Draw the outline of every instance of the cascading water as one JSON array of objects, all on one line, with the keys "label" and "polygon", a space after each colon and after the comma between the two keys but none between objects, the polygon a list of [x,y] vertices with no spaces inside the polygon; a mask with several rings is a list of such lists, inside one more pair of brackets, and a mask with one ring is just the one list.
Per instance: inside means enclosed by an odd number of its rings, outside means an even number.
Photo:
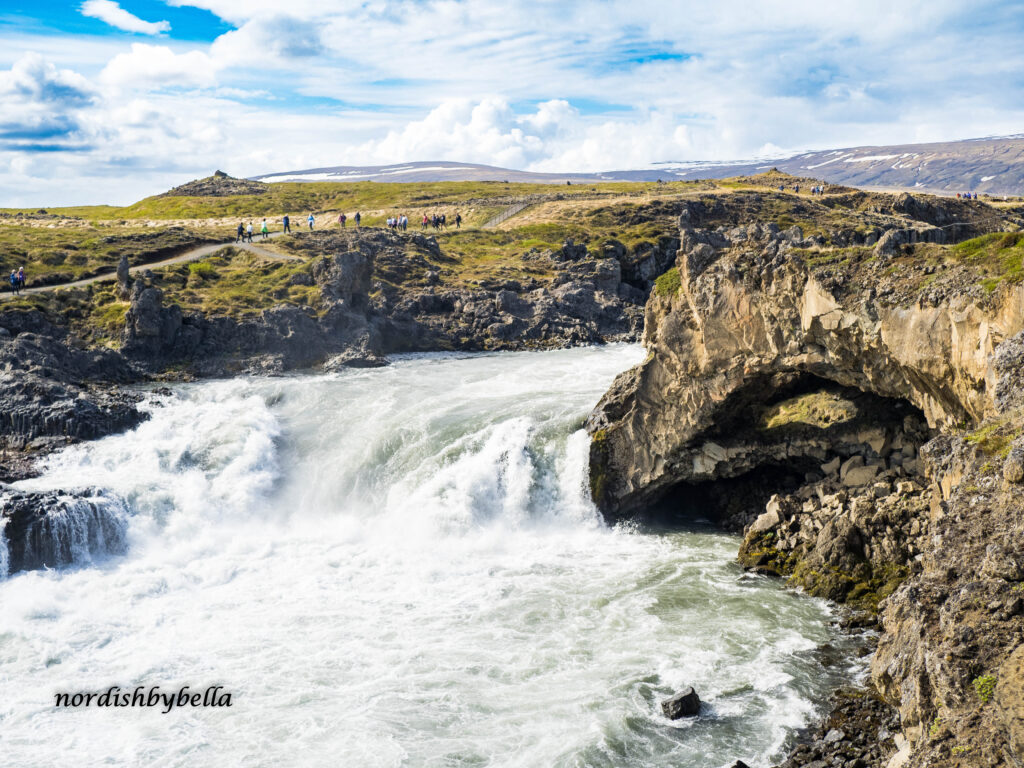
[{"label": "cascading water", "polygon": [[0,577],[15,571],[90,563],[95,559],[114,554],[123,554],[126,548],[127,507],[122,499],[95,489],[87,489],[72,494],[57,492],[34,494],[0,493],[0,507],[4,512],[4,525],[0,532]]},{"label": "cascading water", "polygon": [[[17,484],[20,492],[89,486],[107,488],[129,505],[125,555],[70,569],[19,572],[0,582],[0,717],[5,765],[104,764],[118,765],[567,766],[729,766],[737,758],[760,767],[779,755],[786,738],[822,708],[828,691],[855,672],[847,666],[824,668],[815,649],[835,640],[825,604],[783,590],[774,582],[745,574],[733,563],[738,541],[709,527],[659,535],[607,529],[587,498],[585,415],[616,374],[639,360],[638,347],[617,346],[541,353],[408,357],[387,368],[337,374],[190,384],[152,405],[152,418],[133,432],[67,450],[51,460],[43,477]],[[105,690],[111,686],[223,686],[234,695],[231,709],[57,709],[55,692]],[[695,685],[706,705],[700,718],[670,723],[660,715],[659,701],[683,685]]]}]

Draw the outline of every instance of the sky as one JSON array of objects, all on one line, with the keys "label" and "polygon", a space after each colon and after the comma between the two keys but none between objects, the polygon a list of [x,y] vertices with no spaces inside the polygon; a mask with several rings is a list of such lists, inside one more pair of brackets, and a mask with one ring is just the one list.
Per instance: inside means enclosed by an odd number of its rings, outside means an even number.
[{"label": "sky", "polygon": [[737,160],[837,147],[948,140],[1024,132],[1024,4],[1013,0],[840,0],[286,0],[0,0],[0,206],[125,204],[219,169],[238,177],[326,166],[449,160],[553,172],[635,169],[666,161]]}]

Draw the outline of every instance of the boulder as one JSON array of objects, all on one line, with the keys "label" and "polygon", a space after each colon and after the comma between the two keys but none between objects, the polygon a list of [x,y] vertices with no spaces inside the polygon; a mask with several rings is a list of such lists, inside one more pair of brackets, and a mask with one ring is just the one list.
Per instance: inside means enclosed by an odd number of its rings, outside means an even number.
[{"label": "boulder", "polygon": [[849,468],[841,480],[847,487],[864,486],[872,483],[882,468],[880,464],[876,463],[872,463],[866,465]]},{"label": "boulder", "polygon": [[666,700],[662,701],[661,706],[665,717],[673,720],[687,717],[696,716],[699,712],[701,703],[698,694],[691,686],[682,692]]}]

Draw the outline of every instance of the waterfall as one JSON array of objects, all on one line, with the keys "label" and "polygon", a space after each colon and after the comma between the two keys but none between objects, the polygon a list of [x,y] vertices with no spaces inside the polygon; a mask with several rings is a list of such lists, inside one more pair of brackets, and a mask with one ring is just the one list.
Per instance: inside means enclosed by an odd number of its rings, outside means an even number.
[{"label": "waterfall", "polygon": [[6,575],[18,571],[86,564],[111,554],[123,554],[127,547],[128,506],[121,497],[98,489],[87,489],[78,491],[54,491],[39,493],[6,492],[2,495],[3,535],[3,553],[0,557],[0,574]]}]

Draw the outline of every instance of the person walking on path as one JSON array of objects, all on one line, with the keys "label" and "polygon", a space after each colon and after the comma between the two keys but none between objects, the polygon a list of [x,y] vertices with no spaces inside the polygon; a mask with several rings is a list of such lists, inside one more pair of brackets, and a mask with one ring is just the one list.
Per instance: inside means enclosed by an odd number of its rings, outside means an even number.
[{"label": "person walking on path", "polygon": [[253,241],[253,227],[251,221],[247,224],[246,233],[246,241],[250,243]]},{"label": "person walking on path", "polygon": [[313,231],[314,227],[315,220],[314,216],[311,212],[308,216],[307,220],[310,232]]},{"label": "person walking on path", "polygon": [[361,216],[360,212],[356,212],[354,218],[355,224],[357,228],[360,228]]},{"label": "person walking on path", "polygon": [[341,228],[345,228],[346,226],[347,217],[345,213],[341,213],[339,217],[339,221]]},{"label": "person walking on path", "polygon": [[290,227],[290,219],[287,214],[283,216],[283,230],[286,234],[291,232]]},{"label": "person walking on path", "polygon": [[16,271],[12,270],[9,280],[11,288],[12,294],[16,296],[20,293],[20,285],[18,277]]},{"label": "person walking on path", "polygon": [[23,265],[19,269],[17,274],[19,286],[19,290],[24,290],[25,286],[25,270]]},{"label": "person walking on path", "polygon": [[236,243],[240,242],[244,240],[244,224],[240,221],[237,228],[236,237]]},{"label": "person walking on path", "polygon": [[457,229],[460,229],[461,227],[462,218],[460,213],[456,211],[455,217],[455,221]]},{"label": "person walking on path", "polygon": [[261,230],[262,239],[266,239],[269,235],[269,232],[266,219],[264,218],[261,226]]}]

